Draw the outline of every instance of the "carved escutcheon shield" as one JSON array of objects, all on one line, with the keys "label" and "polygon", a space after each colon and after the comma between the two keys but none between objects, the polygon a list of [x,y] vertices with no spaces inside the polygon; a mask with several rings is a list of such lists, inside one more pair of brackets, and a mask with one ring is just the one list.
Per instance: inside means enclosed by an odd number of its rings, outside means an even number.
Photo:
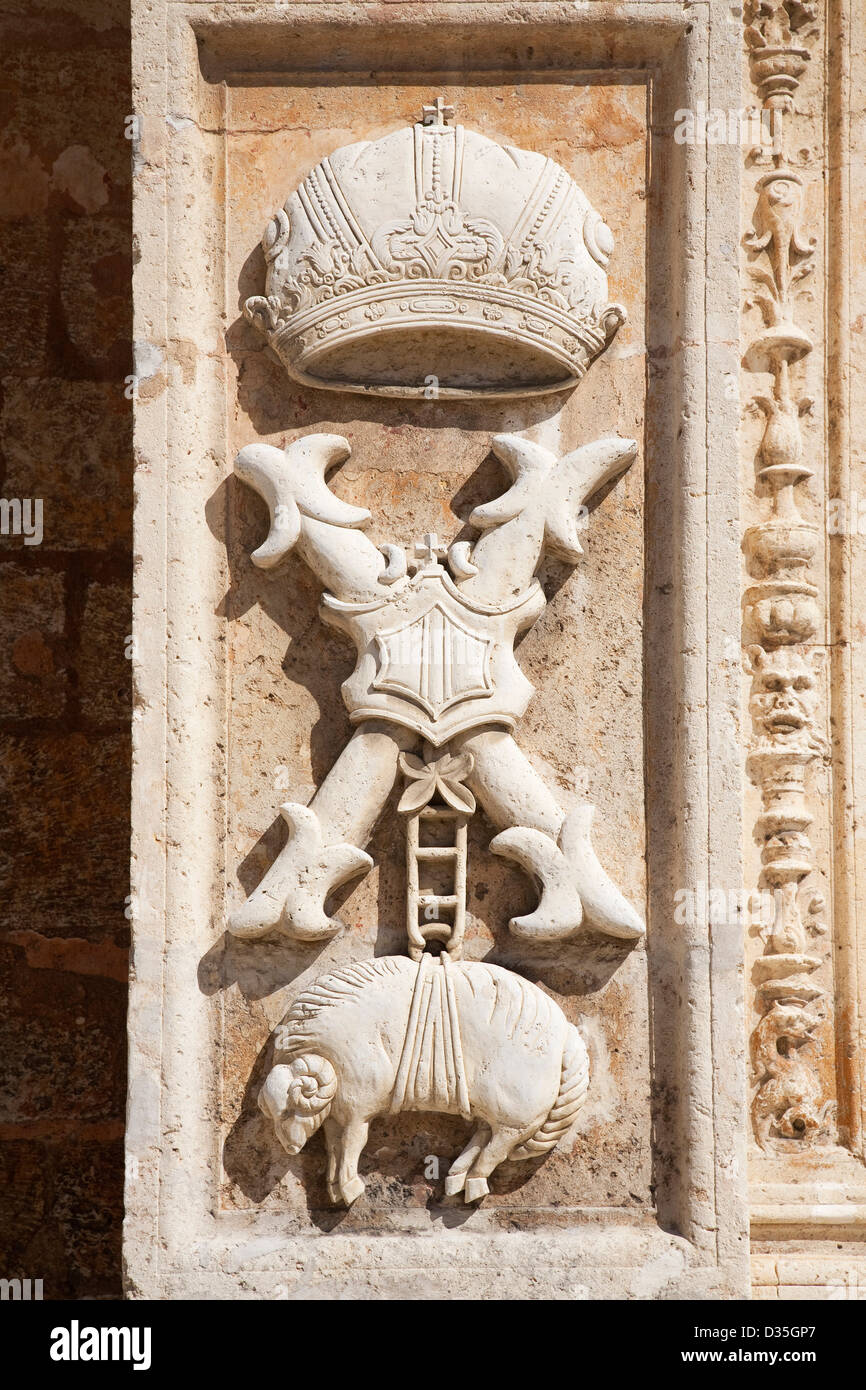
[{"label": "carved escutcheon shield", "polygon": [[493,688],[489,670],[491,638],[473,632],[453,617],[442,604],[437,604],[424,616],[377,637],[380,659],[380,671],[373,683],[375,689],[410,696],[435,720],[447,709],[465,699],[490,694]]},{"label": "carved escutcheon shield", "polygon": [[387,599],[369,603],[347,603],[327,594],[323,596],[322,617],[350,635],[358,647],[358,666],[342,688],[352,722],[378,717],[412,729],[439,747],[456,733],[487,723],[512,727],[528,703],[533,687],[518,668],[513,651],[514,637],[531,624],[545,606],[544,594],[537,582],[502,606],[484,605],[465,596],[444,569],[436,565],[397,585]]}]

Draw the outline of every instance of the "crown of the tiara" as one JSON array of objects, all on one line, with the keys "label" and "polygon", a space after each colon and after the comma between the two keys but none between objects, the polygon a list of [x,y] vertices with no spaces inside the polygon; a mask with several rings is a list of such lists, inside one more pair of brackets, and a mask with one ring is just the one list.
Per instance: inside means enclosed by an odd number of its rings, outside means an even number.
[{"label": "crown of the tiara", "polygon": [[267,264],[266,293],[246,300],[245,316],[262,331],[292,377],[316,387],[402,396],[521,396],[561,390],[576,384],[625,319],[624,309],[608,302],[606,267],[614,243],[609,229],[567,172],[546,156],[500,145],[472,130],[447,124],[448,109],[439,98],[420,122],[373,141],[346,146],[319,163],[268,224],[262,242]]}]

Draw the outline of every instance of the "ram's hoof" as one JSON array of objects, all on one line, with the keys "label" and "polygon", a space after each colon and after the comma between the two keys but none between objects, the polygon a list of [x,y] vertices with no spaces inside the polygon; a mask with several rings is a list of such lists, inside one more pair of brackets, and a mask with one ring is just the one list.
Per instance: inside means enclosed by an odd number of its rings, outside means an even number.
[{"label": "ram's hoof", "polygon": [[488,1194],[489,1190],[488,1184],[486,1178],[467,1178],[465,1182],[465,1201],[469,1204],[476,1202]]},{"label": "ram's hoof", "polygon": [[444,1187],[445,1195],[452,1196],[456,1195],[463,1191],[466,1180],[465,1172],[446,1175]]},{"label": "ram's hoof", "polygon": [[360,1177],[356,1177],[340,1185],[340,1193],[341,1199],[344,1205],[349,1206],[361,1196],[365,1189],[365,1185],[363,1181]]}]

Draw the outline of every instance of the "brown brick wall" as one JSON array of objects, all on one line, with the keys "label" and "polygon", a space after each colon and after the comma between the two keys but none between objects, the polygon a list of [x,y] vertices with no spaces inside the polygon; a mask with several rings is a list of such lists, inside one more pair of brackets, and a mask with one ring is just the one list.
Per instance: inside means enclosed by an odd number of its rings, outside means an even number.
[{"label": "brown brick wall", "polygon": [[123,0],[5,0],[0,45],[0,499],[43,499],[42,544],[25,546],[22,536],[0,535],[0,770],[3,789],[0,856],[0,1277],[42,1278],[45,1298],[119,1297],[122,1205],[128,878],[130,673],[124,640],[130,629],[132,459],[130,406],[123,381],[131,371],[130,240],[130,150],[123,119],[131,112],[128,4]]}]

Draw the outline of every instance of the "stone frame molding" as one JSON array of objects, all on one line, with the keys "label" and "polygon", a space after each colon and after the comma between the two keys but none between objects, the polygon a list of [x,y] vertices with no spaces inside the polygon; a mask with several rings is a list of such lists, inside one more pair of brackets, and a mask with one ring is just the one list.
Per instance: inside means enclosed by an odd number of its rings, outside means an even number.
[{"label": "stone frame molding", "polygon": [[[673,142],[674,112],[681,107],[740,107],[740,36],[725,5],[641,0],[587,5],[464,3],[394,6],[386,18],[355,4],[233,4],[135,2],[133,79],[141,135],[135,151],[135,335],[143,369],[136,406],[135,654],[133,932],[125,1245],[126,1286],[130,1297],[511,1297],[744,1297],[749,1288],[743,944],[739,934],[705,919],[675,925],[672,894],[677,883],[742,883],[743,772],[738,750],[742,671],[725,635],[739,631],[741,519],[736,469],[738,404],[715,385],[737,377],[741,288],[736,262],[741,152],[725,144],[707,149]],[[564,1228],[515,1233],[438,1232],[432,1239],[361,1235],[293,1236],[272,1214],[219,1211],[216,1195],[220,1156],[212,1114],[217,1077],[218,1002],[200,989],[197,966],[224,922],[225,637],[217,609],[225,589],[225,554],[206,521],[207,501],[228,470],[222,342],[227,312],[223,267],[221,81],[285,64],[287,30],[295,67],[369,63],[373,47],[394,65],[435,63],[457,48],[467,82],[533,48],[533,71],[637,70],[648,79],[650,155],[648,302],[646,705],[649,892],[647,906],[657,1216],[628,1223],[583,1210]]]}]

